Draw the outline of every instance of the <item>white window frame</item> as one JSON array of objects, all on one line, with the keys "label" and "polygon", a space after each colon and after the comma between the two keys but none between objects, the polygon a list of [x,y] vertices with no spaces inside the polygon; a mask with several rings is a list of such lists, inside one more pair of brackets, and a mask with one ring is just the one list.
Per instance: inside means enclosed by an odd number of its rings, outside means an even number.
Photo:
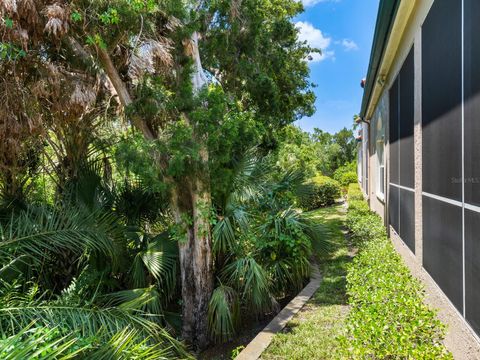
[{"label": "white window frame", "polygon": [[376,188],[376,195],[381,201],[385,201],[385,181],[386,183],[385,174],[385,145],[383,139],[379,139],[376,144],[377,175]]}]

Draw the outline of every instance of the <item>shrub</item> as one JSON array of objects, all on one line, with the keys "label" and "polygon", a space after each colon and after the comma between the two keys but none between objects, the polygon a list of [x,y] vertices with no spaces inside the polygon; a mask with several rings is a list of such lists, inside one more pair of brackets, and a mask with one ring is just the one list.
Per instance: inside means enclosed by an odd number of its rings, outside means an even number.
[{"label": "shrub", "polygon": [[350,183],[348,187],[348,198],[349,202],[353,200],[364,200],[364,197],[362,192],[358,183]]},{"label": "shrub", "polygon": [[360,213],[365,214],[371,211],[370,210],[368,206],[368,205],[365,201],[361,200],[350,200],[348,203],[349,215],[353,213]]},{"label": "shrub", "polygon": [[352,211],[347,214],[347,218],[346,225],[350,229],[351,233],[351,237],[356,245],[360,245],[373,239],[377,239],[386,238],[386,230],[382,221],[380,217],[376,214],[370,211],[366,213],[361,210]]},{"label": "shrub", "polygon": [[334,172],[333,178],[340,183],[343,187],[347,187],[349,184],[358,182],[358,179],[356,171],[356,164],[357,163],[354,162],[343,165]]},{"label": "shrub", "polygon": [[[350,202],[347,225],[354,239],[362,243],[360,251],[349,268],[347,276],[347,291],[351,308],[347,319],[346,334],[340,338],[344,358],[381,359],[453,359],[442,344],[445,330],[444,325],[437,319],[434,311],[424,304],[424,296],[422,284],[413,277],[388,239],[380,217],[367,209],[365,201],[356,200]],[[359,190],[355,187],[350,187],[355,192]]]},{"label": "shrub", "polygon": [[347,172],[336,178],[334,179],[338,181],[343,187],[347,187],[349,184],[358,182],[358,178],[356,172]]},{"label": "shrub", "polygon": [[310,188],[307,196],[306,194],[300,197],[299,202],[300,207],[305,210],[312,210],[316,209],[320,207],[328,206],[334,204],[336,199],[340,197],[341,193],[341,188],[339,183],[335,180],[328,177],[319,175],[310,180],[307,184]]}]

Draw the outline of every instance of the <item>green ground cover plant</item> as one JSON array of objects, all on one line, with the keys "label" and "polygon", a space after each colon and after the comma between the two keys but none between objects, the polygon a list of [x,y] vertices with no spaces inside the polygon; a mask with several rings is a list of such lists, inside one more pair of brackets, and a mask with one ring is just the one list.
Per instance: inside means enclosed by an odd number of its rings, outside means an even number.
[{"label": "green ground cover plant", "polygon": [[[437,318],[435,312],[424,303],[424,290],[420,282],[413,277],[387,237],[381,218],[368,210],[364,201],[354,200],[350,203],[346,223],[354,242],[359,248],[359,252],[349,268],[347,278],[347,292],[351,309],[347,318],[345,333],[340,339],[343,354],[341,358],[356,359],[453,359],[452,355],[448,352],[442,343],[446,328]],[[349,199],[358,199],[361,193],[357,184],[350,185]]]}]

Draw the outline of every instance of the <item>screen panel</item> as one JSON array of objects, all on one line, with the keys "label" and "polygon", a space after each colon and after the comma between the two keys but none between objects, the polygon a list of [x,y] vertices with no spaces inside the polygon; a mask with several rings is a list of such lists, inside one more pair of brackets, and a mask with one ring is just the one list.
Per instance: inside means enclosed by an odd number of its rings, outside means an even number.
[{"label": "screen panel", "polygon": [[395,231],[399,234],[400,227],[399,216],[399,196],[400,198],[399,188],[398,188],[394,186],[389,186],[389,190],[388,194],[389,200],[389,209],[388,207],[389,215],[389,222]]},{"label": "screen panel", "polygon": [[397,78],[393,84],[389,91],[389,147],[390,151],[389,162],[389,181],[395,184],[399,184],[399,97],[399,93],[398,86],[399,82]]},{"label": "screen panel", "polygon": [[480,206],[480,103],[480,68],[478,65],[480,62],[480,44],[479,40],[480,28],[480,1],[476,0],[465,0],[465,76],[464,80],[465,90],[465,115],[464,119],[465,135],[465,202],[475,205]]},{"label": "screen panel", "polygon": [[399,75],[400,79],[399,93],[400,103],[400,114],[399,118],[400,126],[400,185],[411,188],[414,188],[414,53],[412,47],[403,65]]},{"label": "screen panel", "polygon": [[414,192],[407,190],[403,189],[399,189],[400,197],[400,204],[399,208],[400,214],[400,236],[403,241],[410,249],[415,254],[415,215]]},{"label": "screen panel", "polygon": [[465,308],[466,318],[476,332],[480,332],[480,263],[480,240],[479,236],[480,232],[480,214],[469,210],[465,210],[465,297]]},{"label": "screen panel", "polygon": [[422,106],[423,142],[422,146],[423,156],[423,191],[456,200],[461,200],[461,167],[462,155],[461,122],[462,66],[461,43],[461,1],[441,0],[436,0],[433,5],[422,27]]},{"label": "screen panel", "polygon": [[424,267],[447,296],[461,313],[463,310],[463,291],[462,230],[462,207],[449,204],[423,195],[423,263]]},{"label": "screen panel", "polygon": [[[480,45],[478,38],[480,31],[480,2],[476,0],[464,0],[465,12],[464,47],[465,51],[464,56],[465,61],[464,66],[465,115],[464,120],[465,137],[464,141],[465,167],[465,202],[473,205],[480,206],[480,143],[479,139],[480,133],[480,69],[478,65],[480,60]],[[467,320],[476,332],[480,334],[480,213],[465,209],[465,314]]]}]

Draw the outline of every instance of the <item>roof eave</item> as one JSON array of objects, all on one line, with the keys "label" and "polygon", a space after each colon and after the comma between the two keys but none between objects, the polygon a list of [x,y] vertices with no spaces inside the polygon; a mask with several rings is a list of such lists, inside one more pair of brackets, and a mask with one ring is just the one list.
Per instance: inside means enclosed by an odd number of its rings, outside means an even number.
[{"label": "roof eave", "polygon": [[363,98],[361,108],[360,117],[364,119],[367,111],[378,74],[379,69],[386,49],[391,32],[399,7],[401,0],[381,0],[377,17],[371,55],[370,58]]}]

